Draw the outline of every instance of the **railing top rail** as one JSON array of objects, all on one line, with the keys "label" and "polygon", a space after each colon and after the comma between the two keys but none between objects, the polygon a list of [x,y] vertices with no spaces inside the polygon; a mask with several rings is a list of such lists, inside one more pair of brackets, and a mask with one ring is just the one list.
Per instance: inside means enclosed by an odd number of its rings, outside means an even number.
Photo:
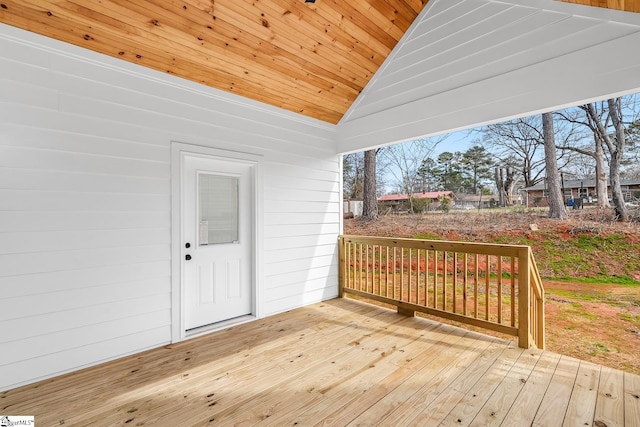
[{"label": "railing top rail", "polygon": [[541,277],[540,277],[536,262],[532,252],[529,252],[530,266],[532,274],[534,279],[531,284],[536,294],[539,298],[543,298],[544,294],[544,290]]},{"label": "railing top rail", "polygon": [[465,242],[457,242],[442,240],[435,240],[403,238],[344,235],[342,237],[346,242],[386,246],[392,246],[416,249],[421,249],[467,253],[504,256],[522,256],[522,251],[529,251],[529,247],[524,245],[493,244],[489,243]]}]

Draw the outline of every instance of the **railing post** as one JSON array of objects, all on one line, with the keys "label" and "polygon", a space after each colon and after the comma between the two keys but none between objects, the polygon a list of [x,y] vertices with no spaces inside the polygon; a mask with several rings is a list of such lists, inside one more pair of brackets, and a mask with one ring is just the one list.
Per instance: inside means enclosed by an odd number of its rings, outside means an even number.
[{"label": "railing post", "polygon": [[518,345],[522,348],[527,348],[531,347],[530,336],[530,324],[531,318],[530,313],[530,268],[529,261],[530,259],[529,248],[523,248],[519,251],[518,260]]},{"label": "railing post", "polygon": [[[534,339],[537,347],[540,349],[544,349],[546,345],[545,328],[545,294],[541,279],[537,270],[537,268],[531,268],[531,281],[535,283],[540,291],[540,294],[535,296],[540,300],[536,300],[535,307],[536,312],[535,314],[537,323],[535,324],[537,334]],[[536,265],[533,255],[530,250],[530,264],[535,267]]]},{"label": "railing post", "polygon": [[344,298],[344,282],[347,276],[347,264],[345,256],[345,239],[343,236],[339,236],[338,243],[339,269],[338,267],[339,290],[338,288],[340,298]]}]

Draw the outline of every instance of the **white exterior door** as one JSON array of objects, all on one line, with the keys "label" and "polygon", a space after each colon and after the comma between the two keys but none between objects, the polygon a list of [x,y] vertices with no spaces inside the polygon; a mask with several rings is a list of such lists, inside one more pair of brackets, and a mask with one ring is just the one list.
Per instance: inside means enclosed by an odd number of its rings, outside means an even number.
[{"label": "white exterior door", "polygon": [[182,279],[185,329],[188,330],[251,314],[253,305],[252,280],[252,199],[252,165],[245,163],[194,154],[185,154],[182,158],[182,209]]}]

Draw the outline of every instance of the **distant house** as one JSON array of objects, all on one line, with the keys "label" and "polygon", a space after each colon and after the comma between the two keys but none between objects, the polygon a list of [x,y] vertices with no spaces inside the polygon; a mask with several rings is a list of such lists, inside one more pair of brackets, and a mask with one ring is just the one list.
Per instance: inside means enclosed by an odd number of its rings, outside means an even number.
[{"label": "distant house", "polygon": [[361,216],[363,211],[363,200],[355,200],[345,199],[343,202],[343,210],[345,218],[352,218],[355,216]]},{"label": "distant house", "polygon": [[[440,191],[438,192],[421,192],[412,194],[412,198],[415,200],[419,200],[423,205],[423,210],[436,210],[440,208],[441,204],[441,198],[447,198],[451,200],[455,199],[454,193],[450,191]],[[382,209],[389,209],[395,212],[404,212],[409,211],[409,194],[388,194],[377,198]]]},{"label": "distant house", "polygon": [[498,205],[499,201],[499,197],[493,194],[489,195],[461,194],[457,194],[456,201],[454,208],[463,209],[484,209],[494,207]]},{"label": "distant house", "polygon": [[[582,198],[586,204],[597,202],[595,179],[573,179],[569,180],[565,179],[562,184],[565,201],[572,199]],[[548,207],[546,179],[533,186],[523,188],[527,195],[527,207]],[[640,180],[621,180],[621,187],[624,198],[627,201],[640,197]],[[610,185],[608,185],[608,197],[611,197]]]}]

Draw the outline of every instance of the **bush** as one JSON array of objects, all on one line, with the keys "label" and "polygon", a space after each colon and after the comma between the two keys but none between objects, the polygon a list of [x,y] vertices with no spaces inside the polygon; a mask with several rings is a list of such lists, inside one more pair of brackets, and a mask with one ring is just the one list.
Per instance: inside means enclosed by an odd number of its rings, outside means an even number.
[{"label": "bush", "polygon": [[440,208],[443,212],[447,213],[451,210],[452,203],[450,198],[444,196],[440,196],[438,199],[440,203]]},{"label": "bush", "polygon": [[413,202],[413,213],[421,213],[429,210],[430,205],[432,200],[428,199],[424,199],[420,198],[416,199],[414,197]]}]

